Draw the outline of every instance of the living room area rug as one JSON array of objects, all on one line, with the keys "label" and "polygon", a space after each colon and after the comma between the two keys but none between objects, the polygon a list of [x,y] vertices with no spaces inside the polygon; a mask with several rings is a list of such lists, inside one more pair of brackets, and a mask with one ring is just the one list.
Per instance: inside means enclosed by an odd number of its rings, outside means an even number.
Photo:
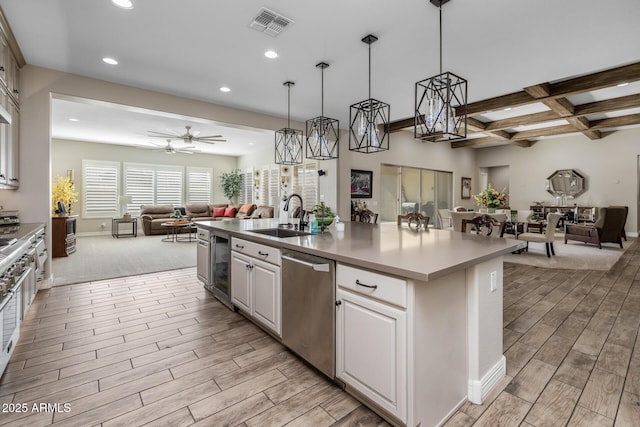
[{"label": "living room area rug", "polygon": [[180,236],[182,241],[174,242],[161,241],[166,235],[143,236],[139,234],[138,237],[114,238],[110,235],[90,236],[78,236],[76,242],[76,251],[67,257],[53,258],[52,264],[53,286],[101,280],[134,275],[192,267],[197,266],[196,251],[197,246],[196,237],[192,234],[191,242],[184,240],[187,236]]},{"label": "living room area rug", "polygon": [[530,243],[528,252],[512,254],[508,254],[504,256],[504,262],[523,264],[546,268],[563,269],[588,270],[601,270],[608,271],[620,258],[623,254],[631,245],[635,244],[636,238],[628,238],[628,241],[624,241],[622,250],[617,244],[607,243],[602,244],[602,250],[592,244],[587,244],[575,241],[569,241],[565,245],[563,236],[559,236],[554,242],[555,256],[547,257],[544,243]]}]

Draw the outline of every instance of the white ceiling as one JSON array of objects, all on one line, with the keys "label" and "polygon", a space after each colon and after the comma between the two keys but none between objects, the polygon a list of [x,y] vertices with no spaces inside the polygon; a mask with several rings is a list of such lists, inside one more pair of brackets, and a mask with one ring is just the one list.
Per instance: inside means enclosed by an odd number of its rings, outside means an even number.
[{"label": "white ceiling", "polygon": [[[411,117],[413,108],[414,82],[438,74],[438,9],[425,0],[325,0],[321,1],[275,0],[268,2],[253,0],[132,0],[134,8],[128,11],[115,6],[108,0],[0,0],[0,4],[29,64],[282,117],[284,127],[287,110],[287,90],[281,84],[288,79],[296,83],[291,92],[291,117],[302,121],[320,115],[320,72],[314,65],[322,60],[332,65],[324,72],[324,115],[340,119],[342,129],[348,126],[349,105],[367,98],[367,46],[359,40],[370,32],[380,38],[372,47],[372,97],[391,104],[391,120]],[[443,6],[443,68],[467,78],[469,103],[513,92],[534,84],[590,73],[640,60],[640,0],[482,0],[452,0]],[[247,143],[273,144],[273,135],[228,128],[219,123],[191,123],[185,118],[153,116],[145,120],[139,115],[127,125],[127,115],[112,111],[121,126],[92,122],[104,106],[55,101],[53,129],[55,137],[72,139],[74,128],[67,123],[70,115],[87,113],[84,126],[102,134],[98,139],[141,140],[148,130],[182,130],[187,123],[203,134],[223,134],[228,141],[209,147],[235,156],[252,149]],[[248,25],[262,6],[282,14],[294,21],[276,39],[252,29]],[[106,66],[100,59],[109,55],[120,61],[118,66]],[[277,60],[268,60],[262,53],[271,48],[281,54]],[[219,92],[220,85],[232,88],[230,93]]]}]

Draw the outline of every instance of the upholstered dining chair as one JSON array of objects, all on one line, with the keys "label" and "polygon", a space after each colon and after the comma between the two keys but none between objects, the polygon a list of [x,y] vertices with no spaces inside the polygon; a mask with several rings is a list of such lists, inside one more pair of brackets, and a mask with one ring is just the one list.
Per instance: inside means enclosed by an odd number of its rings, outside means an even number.
[{"label": "upholstered dining chair", "polygon": [[528,251],[529,242],[545,243],[547,257],[555,256],[555,253],[553,244],[555,237],[555,230],[562,215],[558,213],[549,213],[547,216],[546,225],[546,229],[543,234],[530,232],[522,233],[517,236],[517,240],[522,240],[528,242],[525,251]]},{"label": "upholstered dining chair", "polygon": [[441,229],[452,229],[452,225],[451,212],[449,209],[438,209],[437,215],[438,215],[439,224]]},{"label": "upholstered dining chair", "polygon": [[503,237],[506,221],[501,221],[487,214],[483,214],[470,219],[462,219],[462,224],[461,228],[462,233],[466,233],[471,232],[480,235],[498,237]]},{"label": "upholstered dining chair", "polygon": [[378,213],[374,213],[374,212],[368,209],[366,209],[359,212],[359,218],[360,222],[373,223],[377,223],[378,215]]},{"label": "upholstered dining chair", "polygon": [[466,212],[457,212],[451,211],[450,213],[452,220],[453,230],[458,232],[462,231],[462,220],[465,219],[469,220],[479,215],[478,213],[465,211]]},{"label": "upholstered dining chair", "polygon": [[628,207],[624,206],[611,206],[598,209],[598,218],[593,225],[588,225],[566,224],[565,229],[565,245],[569,239],[595,244],[602,250],[602,243],[617,243],[623,248],[622,238],[624,237],[624,228],[628,212]]}]

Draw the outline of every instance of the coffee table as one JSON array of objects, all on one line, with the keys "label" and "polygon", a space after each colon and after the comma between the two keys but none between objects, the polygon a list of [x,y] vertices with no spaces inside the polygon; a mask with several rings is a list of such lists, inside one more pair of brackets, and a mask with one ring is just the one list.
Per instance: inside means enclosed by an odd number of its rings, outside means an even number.
[{"label": "coffee table", "polygon": [[[196,231],[195,225],[191,222],[180,222],[171,221],[160,224],[167,229],[167,233],[166,237],[161,240],[167,242],[192,241],[192,234]],[[183,237],[178,235],[185,229],[188,236]]]}]

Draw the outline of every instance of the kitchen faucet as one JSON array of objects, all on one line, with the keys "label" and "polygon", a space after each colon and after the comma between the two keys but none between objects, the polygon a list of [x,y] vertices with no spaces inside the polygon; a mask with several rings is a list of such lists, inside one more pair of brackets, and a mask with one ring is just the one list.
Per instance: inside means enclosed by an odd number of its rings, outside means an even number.
[{"label": "kitchen faucet", "polygon": [[300,201],[300,212],[298,216],[300,219],[299,227],[302,231],[307,224],[308,223],[304,221],[305,213],[305,212],[303,208],[303,201],[302,197],[298,194],[297,193],[293,193],[285,199],[284,211],[288,211],[289,209],[289,204],[291,200],[293,197],[297,197]]}]

